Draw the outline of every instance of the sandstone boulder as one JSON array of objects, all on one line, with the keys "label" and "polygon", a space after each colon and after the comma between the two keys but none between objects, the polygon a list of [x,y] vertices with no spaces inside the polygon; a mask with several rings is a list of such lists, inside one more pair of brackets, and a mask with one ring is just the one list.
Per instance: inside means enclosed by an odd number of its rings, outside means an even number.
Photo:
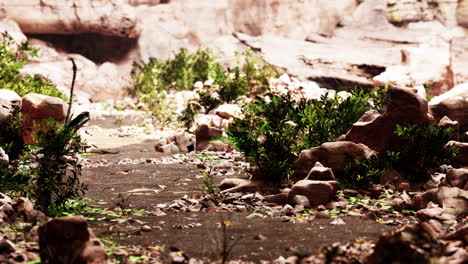
[{"label": "sandstone boulder", "polygon": [[[39,94],[26,94],[22,99],[23,104],[22,111],[25,116],[23,123],[23,141],[27,144],[33,144],[34,142],[32,136],[36,128],[35,124],[40,124],[44,119],[50,118],[58,122],[64,122],[66,117],[67,111],[67,106],[62,99],[45,95]],[[40,127],[44,128],[44,125],[40,126]]]},{"label": "sandstone boulder", "polygon": [[242,110],[239,105],[235,104],[223,104],[214,109],[214,113],[224,119],[236,118],[240,118],[242,114]]},{"label": "sandstone boulder", "polygon": [[137,25],[137,17],[133,8],[121,0],[108,0],[96,2],[91,0],[67,1],[69,2],[57,1],[47,1],[47,4],[34,0],[26,0],[21,2],[21,5],[12,4],[10,0],[1,0],[0,5],[4,16],[16,21],[19,25],[23,32],[31,34],[67,34],[96,33],[106,35],[126,37],[136,37],[140,34]]},{"label": "sandstone boulder", "polygon": [[457,216],[465,214],[468,209],[468,191],[455,187],[448,187],[444,186],[439,188],[432,189],[425,192],[417,195],[413,197],[411,201],[412,207],[416,210],[424,209],[431,202],[439,206],[444,209],[444,212]]},{"label": "sandstone boulder", "polygon": [[221,182],[218,186],[218,187],[220,190],[224,190],[239,186],[251,184],[253,182],[251,181],[246,179],[234,178],[226,178],[221,181]]},{"label": "sandstone boulder", "polygon": [[348,141],[339,141],[337,142],[328,142],[321,145],[321,146],[302,151],[298,158],[294,164],[295,171],[292,177],[293,181],[301,180],[305,178],[313,167],[315,166],[316,162],[320,162],[324,166],[332,169],[334,173],[342,173],[349,158],[354,159],[360,157],[367,159],[369,159],[377,153],[363,144],[359,144]]},{"label": "sandstone boulder", "polygon": [[338,189],[338,185],[336,181],[322,181],[304,180],[300,180],[293,185],[289,193],[288,198],[289,202],[294,204],[294,197],[297,195],[303,195],[308,199],[311,206],[324,205],[331,201],[336,195]]},{"label": "sandstone boulder", "polygon": [[[27,41],[26,37],[22,32],[20,28],[16,22],[10,19],[2,18],[4,19],[0,19],[0,32],[5,33],[7,33],[9,37],[11,37],[14,43],[19,44],[20,44]],[[0,34],[0,41],[5,41],[4,36]]]},{"label": "sandstone boulder", "polygon": [[39,227],[39,244],[41,261],[45,263],[68,263],[72,264],[87,263],[103,264],[108,262],[108,257],[102,244],[97,238],[88,226],[86,221],[83,216],[71,216],[67,217],[62,217],[54,219]]},{"label": "sandstone boulder", "polygon": [[394,133],[397,124],[405,125],[408,124],[428,124],[433,122],[432,118],[428,113],[428,105],[426,100],[417,93],[417,89],[407,88],[390,87],[383,105],[383,114],[379,113],[373,110],[366,112],[352,127],[345,136],[345,140],[364,144],[379,153],[384,153],[387,146],[398,144],[399,139]]},{"label": "sandstone boulder", "polygon": [[446,144],[453,146],[457,151],[457,155],[453,158],[452,163],[455,167],[468,167],[468,143],[462,142],[452,141],[450,141]]},{"label": "sandstone boulder", "polygon": [[4,89],[0,89],[0,123],[11,117],[13,113],[18,112],[21,110],[22,104],[22,100],[20,96],[15,92],[11,90]]},{"label": "sandstone boulder", "polygon": [[461,168],[459,169],[449,169],[447,172],[446,179],[446,183],[450,185],[451,186],[456,187],[467,190],[468,188],[468,168]]},{"label": "sandstone boulder", "polygon": [[454,88],[447,92],[431,99],[429,102],[430,111],[436,120],[439,120],[445,116],[446,116],[452,120],[458,121],[461,130],[460,132],[468,131],[468,83],[464,83],[456,86]]},{"label": "sandstone boulder", "polygon": [[458,6],[456,12],[456,17],[458,24],[464,27],[467,27],[468,29],[468,1],[466,0],[459,0],[458,2]]},{"label": "sandstone boulder", "polygon": [[196,130],[195,132],[196,138],[196,150],[198,151],[209,150],[220,151],[224,150],[227,146],[228,145],[224,146],[218,143],[223,143],[221,142],[209,142],[210,140],[224,136],[223,135],[223,130],[220,129],[215,127],[211,127],[207,125],[199,125]]},{"label": "sandstone boulder", "polygon": [[318,160],[310,171],[306,178],[304,179],[309,180],[316,180],[331,181],[335,180],[335,177],[331,168],[324,167]]}]

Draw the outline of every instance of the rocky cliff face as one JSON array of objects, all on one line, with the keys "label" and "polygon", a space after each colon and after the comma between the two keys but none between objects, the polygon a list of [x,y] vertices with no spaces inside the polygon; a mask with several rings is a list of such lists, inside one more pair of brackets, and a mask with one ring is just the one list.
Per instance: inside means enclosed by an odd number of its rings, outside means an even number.
[{"label": "rocky cliff face", "polygon": [[[326,86],[334,86],[337,80],[343,84],[372,86],[392,82],[402,85],[424,85],[433,87],[429,94],[435,95],[450,89],[456,84],[467,80],[468,72],[464,58],[468,5],[468,1],[364,0],[307,0],[297,1],[275,0],[210,0],[200,1],[178,0],[92,0],[56,1],[25,0],[19,5],[7,0],[0,0],[0,17],[7,17],[11,34],[22,34],[10,26],[15,21],[30,40],[40,47],[55,51],[60,57],[69,54],[80,54],[86,65],[94,65],[83,69],[92,73],[82,78],[94,78],[83,83],[101,83],[95,88],[86,88],[84,84],[80,89],[94,97],[113,98],[126,83],[122,76],[127,75],[134,60],[146,60],[150,57],[166,58],[181,47],[192,49],[209,47],[228,60],[235,51],[250,47],[260,52],[270,63],[299,78],[315,80]],[[41,58],[36,64],[61,60],[56,56]],[[67,87],[70,81],[62,77],[63,88]],[[104,93],[97,94],[91,90],[102,91],[101,86],[107,87]],[[53,74],[30,70],[30,73]],[[105,85],[108,80],[113,85]]]}]

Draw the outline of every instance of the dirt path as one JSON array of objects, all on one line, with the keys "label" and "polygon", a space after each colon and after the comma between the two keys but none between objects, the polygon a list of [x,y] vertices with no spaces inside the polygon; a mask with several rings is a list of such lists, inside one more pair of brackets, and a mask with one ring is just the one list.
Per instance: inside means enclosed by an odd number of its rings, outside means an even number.
[{"label": "dirt path", "polygon": [[[128,145],[110,149],[95,149],[87,159],[96,164],[103,162],[112,166],[98,166],[94,168],[86,168],[83,173],[85,182],[89,185],[88,197],[104,201],[108,207],[114,208],[115,203],[123,199],[116,199],[119,193],[128,198],[124,206],[133,209],[143,209],[149,213],[142,216],[131,216],[130,220],[117,223],[109,219],[90,223],[99,237],[110,240],[121,246],[141,245],[160,246],[167,253],[172,246],[192,257],[219,259],[223,237],[227,238],[229,244],[242,237],[232,251],[231,258],[255,261],[264,260],[271,261],[281,256],[291,255],[295,252],[313,254],[319,247],[330,245],[335,242],[345,243],[358,238],[375,241],[384,230],[391,230],[391,227],[357,217],[344,217],[345,225],[331,225],[332,219],[314,219],[310,221],[287,221],[277,218],[248,217],[248,213],[168,212],[161,214],[157,204],[169,203],[186,195],[190,198],[201,191],[197,186],[203,181],[196,177],[196,166],[177,163],[167,164],[171,156],[159,154],[153,150],[154,141],[147,141],[139,144]],[[223,220],[232,223],[224,234],[218,227]],[[142,232],[140,228],[144,224],[151,226],[152,232]],[[124,164],[135,162],[136,159],[139,164]],[[108,139],[106,146],[114,139]],[[218,183],[222,178],[215,178]]]}]

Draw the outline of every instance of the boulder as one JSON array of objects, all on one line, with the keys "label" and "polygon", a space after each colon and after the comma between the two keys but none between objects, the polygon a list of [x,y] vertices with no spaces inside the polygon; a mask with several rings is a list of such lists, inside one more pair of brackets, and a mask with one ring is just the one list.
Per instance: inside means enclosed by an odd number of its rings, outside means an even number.
[{"label": "boulder", "polygon": [[270,195],[266,195],[263,200],[264,202],[268,203],[272,203],[278,205],[286,205],[288,202],[288,198],[289,194],[286,192],[284,192],[282,193]]},{"label": "boulder", "polygon": [[108,262],[108,257],[102,244],[97,238],[88,226],[86,221],[83,216],[69,216],[54,219],[39,227],[38,231],[39,235],[39,248],[41,261],[45,263],[68,263],[72,264],[87,263],[103,264]]},{"label": "boulder", "polygon": [[0,168],[4,168],[4,167],[9,165],[9,157],[7,153],[3,150],[4,149],[0,147]]},{"label": "boulder", "polygon": [[223,104],[214,109],[214,113],[224,119],[236,118],[240,118],[242,115],[242,110],[239,105],[235,104]]},{"label": "boulder", "polygon": [[467,28],[468,28],[468,0],[458,0],[458,6],[456,12],[456,18],[459,25],[464,27]]},{"label": "boulder", "polygon": [[294,197],[297,195],[303,195],[308,199],[311,206],[324,205],[331,201],[336,195],[338,189],[338,185],[336,181],[322,181],[304,180],[300,180],[293,185],[288,195],[288,199],[290,203],[294,203]]},{"label": "boulder", "polygon": [[362,158],[369,159],[377,153],[363,144],[359,144],[349,141],[339,141],[337,142],[328,142],[321,145],[321,146],[302,151],[298,158],[294,164],[295,171],[291,178],[294,181],[301,180],[305,178],[318,161],[326,167],[331,168],[334,173],[341,173],[344,171],[346,164],[349,159]]},{"label": "boulder", "polygon": [[[9,37],[11,37],[14,43],[20,44],[27,41],[27,37],[23,34],[20,28],[16,22],[10,19],[5,18],[1,18],[3,19],[0,19],[0,32],[4,33],[6,32],[7,33]],[[0,34],[0,41],[5,41],[4,36]]]},{"label": "boulder", "polygon": [[386,10],[387,16],[390,22],[398,25],[412,22],[427,21],[438,19],[448,27],[452,27],[456,26],[456,18],[457,0],[437,0],[433,1],[425,0],[402,0],[404,1],[389,0],[387,3],[387,8]]},{"label": "boulder", "polygon": [[226,178],[221,181],[221,182],[218,186],[218,187],[221,191],[235,187],[241,186],[243,185],[247,185],[252,183],[252,181],[246,179],[232,178]]},{"label": "boulder", "polygon": [[446,128],[449,128],[453,129],[455,135],[453,136],[456,137],[459,133],[460,129],[459,128],[459,123],[458,121],[454,121],[449,118],[450,117],[444,116],[443,118],[439,120],[438,125],[438,126]]},{"label": "boulder", "polygon": [[225,185],[221,188],[223,188],[222,193],[232,193],[236,192],[245,193],[254,193],[258,192],[263,193],[279,193],[279,191],[278,187],[266,182],[258,180],[240,180],[236,186],[230,188],[226,188],[228,184],[225,184],[221,183],[220,186]]},{"label": "boulder", "polygon": [[139,36],[139,29],[137,26],[137,17],[134,10],[128,4],[121,0],[107,0],[97,3],[91,0],[81,0],[68,2],[64,2],[55,0],[47,1],[47,4],[34,0],[23,0],[20,5],[14,5],[8,0],[0,0],[0,8],[4,16],[17,22],[24,33],[33,34],[71,34],[94,33],[105,35],[133,38]]},{"label": "boulder", "polygon": [[3,221],[10,222],[14,221],[16,216],[16,213],[12,205],[12,199],[6,195],[2,193],[0,193],[0,223]]},{"label": "boulder", "polygon": [[333,35],[335,29],[344,16],[352,14],[356,6],[356,1],[352,0],[339,1],[333,0],[308,0],[302,1],[254,0],[241,1],[233,0],[229,0],[229,10],[231,14],[234,30],[240,32],[254,36],[263,35],[275,35],[294,39],[303,40],[311,33],[316,33],[322,35],[329,36]]},{"label": "boulder", "polygon": [[449,169],[447,172],[446,179],[446,183],[453,187],[456,187],[467,190],[468,188],[468,168],[462,168],[458,169]]},{"label": "boulder", "polygon": [[456,167],[468,167],[468,143],[463,142],[451,141],[450,141],[446,144],[453,146],[457,151],[456,155],[452,160],[452,165]]},{"label": "boulder", "polygon": [[[426,99],[420,96],[417,89],[409,88],[389,87],[386,98],[384,102],[382,114],[373,110],[366,112],[352,127],[345,136],[345,140],[364,144],[379,153],[384,153],[388,146],[399,144],[399,138],[394,133],[397,124],[405,125],[408,124],[428,124],[433,122],[432,118],[428,113],[428,105]],[[375,135],[379,135],[377,138]]]},{"label": "boulder", "polygon": [[0,89],[0,123],[1,123],[12,116],[15,112],[19,112],[21,110],[22,104],[22,100],[20,96],[15,92],[11,90],[4,89]]},{"label": "boulder", "polygon": [[306,178],[304,179],[309,180],[317,180],[330,181],[334,181],[335,179],[332,169],[328,168],[324,166],[318,161],[317,161],[314,166],[310,171]]},{"label": "boulder", "polygon": [[[32,136],[36,128],[35,124],[40,124],[44,119],[50,118],[58,122],[64,122],[66,117],[67,111],[67,106],[62,99],[55,97],[39,94],[26,94],[22,99],[23,104],[22,111],[25,116],[23,122],[23,141],[27,144],[35,144]],[[43,124],[41,128],[46,128]]]},{"label": "boulder", "polygon": [[74,59],[78,69],[76,79],[74,91],[76,95],[88,97],[93,101],[106,100],[119,98],[122,94],[123,87],[128,87],[128,83],[122,73],[115,64],[107,62],[98,66],[92,61],[78,54],[72,54],[68,56],[55,56],[50,48],[41,54],[44,56],[31,61],[20,70],[21,74],[34,76],[41,78],[46,78],[52,81],[56,86],[58,90],[67,95],[69,94],[73,75],[72,64],[68,58],[71,57]]},{"label": "boulder", "polygon": [[432,189],[425,192],[417,195],[412,198],[411,203],[412,207],[416,210],[420,210],[426,208],[429,203],[431,202],[443,208],[445,213],[451,214],[457,217],[466,213],[468,209],[468,191],[455,187],[448,187],[444,186],[439,188]]},{"label": "boulder", "polygon": [[461,132],[468,131],[468,83],[464,83],[456,86],[449,91],[433,98],[429,101],[429,105],[430,111],[436,120],[439,120],[446,116],[452,120],[458,122],[460,127]]},{"label": "boulder", "polygon": [[[213,144],[216,143],[220,143],[221,142],[216,142],[210,143],[209,141],[216,138],[222,137],[223,133],[221,129],[213,127],[211,127],[207,125],[199,125],[196,130],[195,132],[196,138],[196,149],[197,151],[201,151],[211,149],[218,149],[218,144]],[[224,148],[221,146],[219,146],[220,148]]]}]

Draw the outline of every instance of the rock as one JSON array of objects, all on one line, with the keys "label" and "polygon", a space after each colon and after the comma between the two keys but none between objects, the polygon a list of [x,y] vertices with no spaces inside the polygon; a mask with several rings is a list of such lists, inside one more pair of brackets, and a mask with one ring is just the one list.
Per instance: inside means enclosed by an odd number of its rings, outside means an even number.
[{"label": "rock", "polygon": [[317,161],[315,165],[310,171],[309,173],[305,179],[308,180],[316,180],[331,181],[335,180],[335,177],[333,173],[332,169],[325,167],[319,162]]},{"label": "rock", "polygon": [[288,193],[283,193],[285,192],[277,194],[270,195],[266,195],[264,198],[264,202],[267,203],[273,203],[279,205],[284,205],[288,203]]},{"label": "rock", "polygon": [[468,191],[455,187],[448,187],[444,186],[439,188],[432,189],[420,194],[414,196],[411,201],[411,206],[416,210],[420,210],[426,208],[430,201],[443,208],[445,213],[451,214],[455,216],[458,216],[466,212],[468,208]]},{"label": "rock", "polygon": [[458,2],[458,6],[456,12],[456,17],[458,24],[466,28],[468,28],[468,1],[466,0],[459,0]]},{"label": "rock", "polygon": [[422,221],[426,221],[431,219],[435,219],[440,215],[443,213],[444,209],[439,207],[433,207],[431,208],[427,208],[419,210],[416,214],[417,217]]},{"label": "rock", "polygon": [[240,118],[242,115],[242,109],[236,104],[223,104],[214,109],[214,113],[224,119],[236,118]]},{"label": "rock", "polygon": [[[425,224],[421,223],[406,226],[393,232],[385,232],[379,239],[374,248],[373,253],[366,258],[365,263],[373,264],[384,263],[429,263],[433,255],[423,249],[428,247],[431,248],[431,252],[440,252],[442,249],[442,243],[437,243],[434,236],[440,235],[440,223],[431,222],[429,223],[425,222]],[[398,251],[398,255],[394,253]]]},{"label": "rock", "polygon": [[146,232],[151,232],[153,230],[150,226],[146,225],[144,225],[141,227],[141,231]]},{"label": "rock", "polygon": [[446,128],[451,128],[455,131],[453,132],[457,134],[459,133],[459,123],[458,121],[454,121],[449,118],[450,117],[445,116],[439,120],[438,125],[438,126]]},{"label": "rock", "polygon": [[3,148],[0,147],[0,168],[4,168],[4,167],[9,165],[9,157],[3,149]]},{"label": "rock", "polygon": [[[133,9],[123,1],[117,0],[111,0],[103,1],[97,4],[90,0],[80,0],[76,2],[65,4],[59,1],[53,0],[47,2],[47,8],[42,8],[39,2],[32,0],[24,0],[21,5],[13,5],[7,0],[1,0],[0,7],[3,11],[3,15],[17,22],[21,28],[23,32],[31,34],[70,34],[93,33],[114,36],[135,38],[139,35],[139,29],[137,26],[137,17]],[[27,18],[23,15],[27,13]]]},{"label": "rock", "polygon": [[[427,124],[432,123],[431,117],[428,113],[428,105],[426,99],[417,94],[417,89],[407,88],[390,87],[383,105],[383,114],[371,110],[365,113],[351,128],[346,135],[345,140],[357,143],[361,143],[380,153],[384,153],[388,146],[399,144],[399,139],[394,133],[397,124],[405,125],[406,124]],[[374,136],[379,134],[379,138]]]},{"label": "rock", "polygon": [[294,214],[294,208],[289,204],[287,204],[283,206],[281,210],[281,214],[284,215],[285,215],[289,216]]},{"label": "rock", "polygon": [[1,193],[0,194],[0,222],[2,222],[2,220],[7,222],[11,222],[15,220],[16,214],[16,213],[13,208],[11,198]]},{"label": "rock", "polygon": [[174,135],[174,137],[176,146],[180,149],[181,152],[188,152],[188,145],[189,147],[192,143],[189,134],[185,132],[181,132]]},{"label": "rock", "polygon": [[[68,58],[72,56],[78,68],[74,91],[76,96],[80,96],[90,98],[95,101],[115,100],[123,95],[122,91],[124,87],[129,87],[129,84],[125,77],[128,73],[118,68],[115,64],[108,62],[99,65],[87,58],[78,54],[71,54],[68,56],[59,55],[50,57],[42,52],[43,56],[31,61],[20,70],[21,74],[41,77],[51,80],[56,86],[58,90],[67,95],[69,94],[73,75],[72,64]],[[45,47],[40,46],[41,50]]]},{"label": "rock", "polygon": [[456,167],[464,167],[468,166],[468,143],[454,141],[450,141],[446,144],[453,146],[457,151],[456,155],[452,160],[452,165]]},{"label": "rock", "polygon": [[431,85],[432,87],[428,92],[430,96],[438,95],[448,91],[454,87],[454,74],[450,62],[451,55],[449,43],[444,40],[440,39],[436,45],[424,47],[405,47],[401,49],[402,57],[401,65],[387,67],[385,71],[373,78],[377,87],[389,83],[402,87],[411,87],[416,86]]},{"label": "rock", "polygon": [[230,189],[231,188],[240,186],[247,185],[252,183],[252,181],[246,179],[232,178],[224,178],[218,186],[219,189],[222,190]]},{"label": "rock", "polygon": [[67,111],[67,106],[62,99],[45,95],[39,94],[26,94],[22,99],[23,104],[22,111],[25,116],[23,123],[24,126],[23,131],[23,141],[27,144],[34,144],[34,139],[33,141],[32,134],[34,133],[34,129],[37,129],[34,124],[41,124],[40,128],[44,129],[45,125],[40,123],[45,119],[50,118],[58,122],[64,122],[66,117]]},{"label": "rock", "polygon": [[83,216],[70,216],[68,217],[62,217],[54,219],[39,227],[39,244],[41,261],[45,263],[108,263],[108,257],[101,242],[96,237],[92,231],[88,226],[86,221]]},{"label": "rock", "polygon": [[468,169],[466,168],[461,168],[459,169],[449,169],[447,172],[446,179],[446,183],[453,187],[457,187],[466,190],[468,189]]},{"label": "rock", "polygon": [[32,202],[27,198],[21,197],[19,197],[12,201],[12,206],[15,211],[17,216],[21,217],[26,221],[30,221],[34,219],[34,217],[37,213],[34,209]]},{"label": "rock", "polygon": [[213,127],[211,127],[207,125],[199,125],[196,130],[195,132],[196,138],[196,150],[199,151],[205,150],[209,149],[212,145],[209,141],[216,138],[222,137],[223,133],[221,129]]},{"label": "rock", "polygon": [[[237,182],[241,183],[236,186],[229,188],[225,189],[228,185],[222,187],[223,189],[220,193],[237,193],[235,192],[244,193],[257,193],[255,192],[264,193],[279,193],[279,189],[275,186],[270,184],[263,181],[253,180],[254,181],[247,180],[243,180],[245,181],[239,181]],[[218,188],[220,188],[221,191],[221,187]]]},{"label": "rock", "polygon": [[452,120],[459,122],[460,132],[468,131],[468,83],[464,83],[456,86],[449,91],[433,98],[429,101],[429,105],[430,111],[436,120],[439,120],[446,116]]},{"label": "rock", "polygon": [[162,145],[159,143],[155,145],[155,151],[167,154],[173,153],[177,153],[181,151],[180,150],[174,143],[175,142],[171,142],[171,143],[163,145]]},{"label": "rock", "polygon": [[457,230],[450,233],[443,237],[443,239],[450,240],[455,241],[453,240],[458,240],[462,241],[465,245],[468,244],[468,224],[466,224]]},{"label": "rock", "polygon": [[395,186],[399,186],[399,185],[404,179],[397,171],[391,168],[385,168],[382,173],[380,177],[380,184],[386,185],[384,184],[392,184]]},{"label": "rock", "polygon": [[[299,2],[295,2],[268,0],[262,1],[248,0],[246,1],[229,1],[229,8],[232,13],[233,23],[235,31],[240,32],[254,36],[263,35],[275,35],[300,40],[304,40],[308,34],[315,33],[327,36],[333,35],[334,30],[343,17],[352,13],[356,5],[356,1],[338,1],[334,0],[330,1],[322,0],[314,1],[308,0]],[[288,21],[287,25],[283,21]]]},{"label": "rock", "polygon": [[18,112],[21,110],[22,106],[22,100],[20,96],[15,92],[11,90],[4,89],[0,89],[0,123],[1,123],[10,118],[13,114]]},{"label": "rock", "polygon": [[[6,32],[7,33],[9,37],[11,37],[13,42],[17,44],[19,44],[23,43],[27,41],[27,37],[25,36],[16,22],[10,19],[5,18],[1,18],[3,19],[0,19],[0,32],[4,33]],[[5,41],[3,34],[1,37],[0,35],[0,41]]]},{"label": "rock", "polygon": [[328,142],[321,145],[321,146],[302,151],[298,158],[294,164],[295,171],[291,178],[294,181],[300,180],[305,178],[316,163],[318,161],[326,167],[331,168],[334,173],[342,173],[346,165],[347,159],[354,159],[360,157],[367,159],[369,159],[377,153],[363,144],[358,144],[348,141],[340,141],[338,142]]},{"label": "rock", "polygon": [[298,195],[302,195],[307,197],[311,206],[323,205],[326,204],[334,198],[336,194],[338,187],[336,181],[320,181],[304,180],[300,180],[293,185],[289,193],[288,200],[293,203],[294,196]]}]

